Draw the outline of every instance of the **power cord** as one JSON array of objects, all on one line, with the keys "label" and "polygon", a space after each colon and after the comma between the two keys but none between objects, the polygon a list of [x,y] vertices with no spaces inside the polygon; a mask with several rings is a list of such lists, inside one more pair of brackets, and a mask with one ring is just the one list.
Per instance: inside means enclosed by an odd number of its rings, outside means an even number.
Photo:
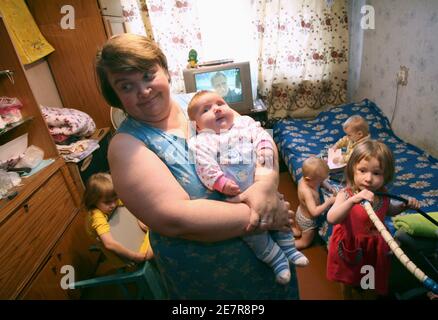
[{"label": "power cord", "polygon": [[400,84],[398,80],[397,79],[396,93],[395,100],[395,104],[391,118],[390,122],[391,128],[392,126],[395,115],[398,103],[398,93]]}]

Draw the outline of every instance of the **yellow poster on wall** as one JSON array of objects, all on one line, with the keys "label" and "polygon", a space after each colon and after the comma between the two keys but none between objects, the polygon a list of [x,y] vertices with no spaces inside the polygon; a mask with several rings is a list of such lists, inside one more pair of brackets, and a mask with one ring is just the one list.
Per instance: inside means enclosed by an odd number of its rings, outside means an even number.
[{"label": "yellow poster on wall", "polygon": [[21,61],[25,65],[34,62],[54,51],[54,49],[42,35],[27,6],[23,0],[0,0],[0,15],[2,16],[16,49]]}]

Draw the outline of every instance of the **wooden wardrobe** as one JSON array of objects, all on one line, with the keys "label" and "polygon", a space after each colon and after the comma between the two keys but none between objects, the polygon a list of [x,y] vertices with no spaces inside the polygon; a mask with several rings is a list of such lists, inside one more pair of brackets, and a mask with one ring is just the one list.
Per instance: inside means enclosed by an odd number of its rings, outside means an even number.
[{"label": "wooden wardrobe", "polygon": [[[97,128],[111,127],[110,116],[110,109],[99,92],[94,71],[94,63],[97,49],[101,47],[107,39],[104,22],[97,0],[49,0],[27,0],[26,2],[33,17],[43,35],[56,50],[48,56],[48,62],[64,107],[77,109],[85,112],[91,116],[96,124]],[[61,21],[68,13],[74,19],[74,29],[64,29]],[[66,11],[66,5],[74,10]],[[65,13],[60,13],[63,7]]]},{"label": "wooden wardrobe", "polygon": [[81,210],[81,194],[75,185],[63,159],[59,156],[55,145],[50,135],[38,105],[28,83],[25,73],[2,18],[0,16],[0,37],[2,44],[0,52],[0,71],[8,71],[13,73],[13,82],[6,76],[6,72],[0,73],[0,96],[17,97],[23,103],[22,114],[25,121],[0,133],[0,146],[27,133],[30,145],[36,145],[44,151],[44,158],[54,160],[51,164],[30,177],[22,179],[22,185],[16,188],[17,194],[13,198],[0,200],[0,299],[67,299],[77,297],[78,292],[62,289],[61,280],[64,275],[61,271],[64,266],[71,266],[74,270],[76,279],[87,279],[93,274],[97,256],[91,254],[88,249],[92,242],[86,233],[84,223],[86,213]]}]

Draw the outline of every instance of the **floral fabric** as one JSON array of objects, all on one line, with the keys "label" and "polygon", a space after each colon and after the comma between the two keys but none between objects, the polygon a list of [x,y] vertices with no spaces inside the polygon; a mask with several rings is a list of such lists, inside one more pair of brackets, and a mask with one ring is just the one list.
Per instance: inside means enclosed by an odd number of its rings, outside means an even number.
[{"label": "floral fabric", "polygon": [[268,112],[270,118],[299,117],[310,117],[318,114],[323,106],[340,104],[346,101],[346,87],[348,76],[348,26],[346,0],[335,1],[330,7],[324,0],[257,0],[254,4],[256,18],[254,27],[257,31],[256,36],[259,42],[259,74],[258,78],[259,94],[266,100],[269,107]]},{"label": "floral fabric", "polygon": [[69,136],[72,135],[83,137],[87,137],[93,134],[96,129],[96,126],[92,118],[87,114],[81,111],[75,109],[65,108],[56,108],[41,106],[41,110],[44,118],[47,123],[49,131],[51,135],[60,135],[60,134]]},{"label": "floral fabric", "polygon": [[169,69],[169,73],[172,80],[171,84],[173,93],[180,93],[185,92],[185,88],[183,78],[183,69],[188,65],[188,54],[191,49],[195,49],[200,55],[202,49],[201,38],[201,34],[198,15],[196,7],[196,1],[192,0],[179,1],[145,0],[141,0],[142,5],[141,10],[143,18],[152,29],[153,37],[163,51],[167,58]]}]

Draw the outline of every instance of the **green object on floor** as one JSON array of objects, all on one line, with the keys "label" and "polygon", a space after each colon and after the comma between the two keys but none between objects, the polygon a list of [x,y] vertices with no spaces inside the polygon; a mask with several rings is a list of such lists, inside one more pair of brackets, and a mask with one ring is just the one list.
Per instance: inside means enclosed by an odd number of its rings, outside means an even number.
[{"label": "green object on floor", "polygon": [[[158,300],[163,300],[168,298],[162,279],[161,275],[154,263],[150,261],[145,261],[137,271],[127,272],[121,271],[113,275],[103,276],[76,282],[70,285],[70,289],[80,289],[110,285],[114,285],[114,284],[122,286],[126,299],[147,299],[151,294],[153,299]],[[134,283],[137,287],[138,291],[136,297],[130,297],[128,291],[124,286],[129,283]]]},{"label": "green object on floor", "polygon": [[[394,225],[396,229],[404,231],[410,235],[419,237],[438,238],[438,227],[419,214],[407,214],[405,215],[400,215],[392,218]],[[427,214],[434,220],[438,221],[438,212],[432,212]]]}]

